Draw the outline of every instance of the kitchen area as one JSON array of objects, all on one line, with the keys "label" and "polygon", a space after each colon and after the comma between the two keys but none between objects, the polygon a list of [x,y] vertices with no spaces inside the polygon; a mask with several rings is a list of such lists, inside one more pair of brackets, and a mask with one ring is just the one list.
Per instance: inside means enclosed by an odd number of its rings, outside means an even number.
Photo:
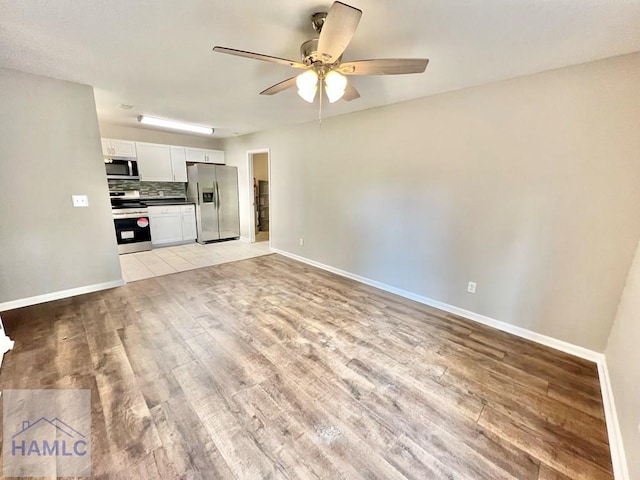
[{"label": "kitchen area", "polygon": [[112,214],[123,276],[126,282],[269,254],[268,244],[251,244],[240,240],[237,167],[225,165],[224,151],[108,138],[102,138],[102,148],[112,210]]}]

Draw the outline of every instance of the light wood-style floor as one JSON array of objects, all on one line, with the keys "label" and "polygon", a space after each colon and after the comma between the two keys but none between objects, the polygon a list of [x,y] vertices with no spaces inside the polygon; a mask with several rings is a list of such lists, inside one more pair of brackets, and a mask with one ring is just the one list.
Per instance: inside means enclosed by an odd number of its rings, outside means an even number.
[{"label": "light wood-style floor", "polygon": [[2,315],[7,332],[16,340],[16,348],[7,354],[0,373],[2,388],[90,388],[92,392],[93,478],[320,479],[612,479],[611,464],[596,367],[591,363],[276,255],[271,255],[129,283],[124,287],[7,312]]}]

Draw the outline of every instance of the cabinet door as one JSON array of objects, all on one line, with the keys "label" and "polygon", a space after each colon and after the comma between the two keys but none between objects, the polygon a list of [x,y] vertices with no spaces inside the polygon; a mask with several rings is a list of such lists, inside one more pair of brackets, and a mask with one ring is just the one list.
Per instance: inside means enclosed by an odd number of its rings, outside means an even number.
[{"label": "cabinet door", "polygon": [[111,149],[111,140],[109,139],[102,138],[101,141],[103,155],[108,156],[109,156],[113,155]]},{"label": "cabinet door", "polygon": [[143,143],[136,142],[138,166],[141,181],[162,181],[173,182],[173,172],[170,151],[170,147],[166,145]]},{"label": "cabinet door", "polygon": [[176,207],[149,207],[149,214],[152,245],[160,245],[181,242],[183,238],[182,231],[182,216],[179,205]]},{"label": "cabinet door", "polygon": [[224,151],[218,150],[208,150],[206,156],[207,154],[208,163],[221,164],[225,164],[225,160]]},{"label": "cabinet door", "polygon": [[173,177],[173,181],[178,182],[187,182],[186,155],[186,151],[185,147],[171,146],[170,149],[170,154],[172,166]]},{"label": "cabinet door", "polygon": [[111,148],[113,156],[128,157],[136,158],[136,147],[135,142],[122,140],[111,139]]},{"label": "cabinet door", "polygon": [[102,151],[105,156],[116,157],[123,157],[136,158],[136,151],[135,142],[131,141],[113,139],[105,138],[101,138]]},{"label": "cabinet door", "polygon": [[181,207],[182,219],[182,232],[183,240],[195,240],[197,236],[196,220],[195,215],[195,208],[193,205]]},{"label": "cabinet door", "polygon": [[186,147],[186,160],[189,162],[206,163],[206,150],[198,148],[192,148]]}]

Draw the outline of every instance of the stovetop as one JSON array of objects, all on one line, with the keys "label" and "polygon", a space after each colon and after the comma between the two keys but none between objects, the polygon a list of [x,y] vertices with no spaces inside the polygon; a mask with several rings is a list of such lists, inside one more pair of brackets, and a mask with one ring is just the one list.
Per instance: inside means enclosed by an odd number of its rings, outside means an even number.
[{"label": "stovetop", "polygon": [[146,208],[148,206],[144,202],[138,201],[119,201],[112,199],[111,202],[112,210],[117,209],[129,209],[133,208],[138,209]]},{"label": "stovetop", "polygon": [[110,198],[112,210],[131,209],[146,209],[147,205],[142,201],[140,199],[140,194],[139,190],[132,190],[128,191],[110,191]]}]

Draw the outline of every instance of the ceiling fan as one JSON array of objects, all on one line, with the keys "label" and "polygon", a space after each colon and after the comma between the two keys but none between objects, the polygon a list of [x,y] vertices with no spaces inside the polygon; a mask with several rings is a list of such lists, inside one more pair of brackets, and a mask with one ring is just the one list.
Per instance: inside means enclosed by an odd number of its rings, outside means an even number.
[{"label": "ceiling fan", "polygon": [[335,1],[328,12],[314,13],[311,17],[313,27],[319,36],[303,43],[300,48],[302,61],[297,61],[219,46],[213,48],[214,52],[223,53],[290,66],[304,71],[300,74],[276,84],[261,92],[262,95],[272,95],[297,85],[299,95],[310,104],[314,101],[318,88],[324,86],[328,99],[332,103],[341,98],[348,101],[359,98],[360,94],[347,80],[345,76],[360,75],[388,75],[418,73],[424,72],[428,63],[428,59],[414,59],[398,58],[361,60],[342,62],[342,56],[354,35],[362,14],[361,10],[338,1]]}]

